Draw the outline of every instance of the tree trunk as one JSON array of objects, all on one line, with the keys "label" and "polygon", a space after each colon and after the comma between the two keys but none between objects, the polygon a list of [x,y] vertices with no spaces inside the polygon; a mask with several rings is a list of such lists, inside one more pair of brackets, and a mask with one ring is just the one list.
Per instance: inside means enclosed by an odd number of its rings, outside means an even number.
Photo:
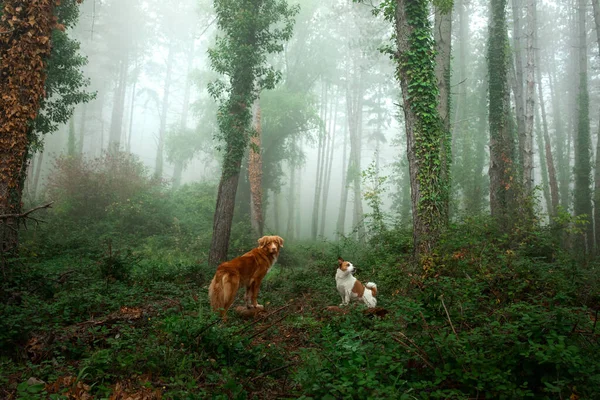
[{"label": "tree trunk", "polygon": [[537,13],[535,8],[536,4],[533,4],[534,19],[533,23],[534,47],[538,50],[535,52],[536,62],[536,74],[538,81],[538,93],[539,109],[541,113],[541,118],[543,133],[543,142],[545,157],[545,164],[547,168],[550,191],[551,206],[548,210],[551,219],[556,216],[557,211],[559,204],[559,192],[557,180],[556,171],[549,132],[542,87],[541,83],[542,79],[541,68],[541,60],[538,41]]},{"label": "tree trunk", "polygon": [[130,106],[129,125],[127,141],[126,150],[129,154],[131,151],[131,142],[133,130],[134,111],[135,107],[136,89],[137,84],[137,80],[136,78],[133,82],[131,94]]},{"label": "tree trunk", "polygon": [[523,4],[521,0],[512,0],[513,22],[513,41],[514,63],[514,68],[515,74],[513,82],[513,90],[515,101],[518,142],[519,144],[519,166],[521,171],[525,163],[525,151],[526,137],[525,118],[524,95],[523,85],[524,81],[522,47],[522,33],[521,20]]},{"label": "tree trunk", "polygon": [[313,206],[311,236],[312,240],[316,240],[318,232],[320,203],[323,180],[323,175],[327,138],[327,132],[326,128],[327,120],[327,98],[328,86],[324,81],[323,83],[321,102],[321,117],[323,124],[322,131],[319,132],[317,169],[316,172],[316,179]]},{"label": "tree trunk", "polygon": [[155,172],[154,174],[156,178],[161,179],[163,175],[164,161],[164,146],[166,134],[166,128],[170,95],[172,80],[172,73],[175,55],[175,49],[172,39],[169,43],[169,47],[167,59],[166,71],[163,91],[163,95],[160,113],[160,124],[158,142],[155,165]]},{"label": "tree trunk", "polygon": [[[570,201],[570,147],[567,142],[564,131],[564,125],[562,119],[562,108],[558,96],[558,91],[556,85],[555,71],[551,74],[549,70],[548,74],[550,94],[551,95],[556,142],[557,175],[558,181],[559,200],[560,204],[564,210],[568,210]],[[551,64],[555,68],[555,61]],[[547,145],[550,142],[546,141]]]},{"label": "tree trunk", "polygon": [[[593,8],[594,19],[596,31],[598,45],[600,46],[600,10],[599,0],[591,0]],[[599,53],[600,51],[600,47],[599,48]]]},{"label": "tree trunk", "polygon": [[[522,155],[523,163],[522,167],[523,179],[523,188],[525,196],[530,197],[533,195],[533,136],[534,110],[534,91],[535,87],[534,76],[534,36],[535,14],[535,0],[527,0],[527,18],[526,51],[526,58],[527,62],[526,67],[525,107],[525,121],[522,150]],[[530,209],[531,217],[533,217],[533,209]],[[529,200],[528,203],[533,203]]]},{"label": "tree trunk", "polygon": [[67,152],[68,156],[73,157],[75,156],[76,150],[75,128],[74,116],[73,114],[69,120],[68,133],[67,148]]},{"label": "tree trunk", "polygon": [[511,231],[517,207],[515,188],[513,184],[514,176],[514,153],[513,142],[508,119],[509,105],[507,76],[508,58],[508,41],[506,23],[506,0],[492,0],[489,34],[488,59],[489,91],[489,112],[488,116],[490,129],[490,165],[489,169],[490,183],[490,204],[492,216],[498,221],[505,232]]},{"label": "tree trunk", "polygon": [[[443,130],[440,146],[442,153],[441,157],[442,163],[440,167],[440,179],[449,184],[450,178],[451,143],[450,126],[450,118],[451,62],[452,17],[452,13],[451,9],[445,12],[437,6],[435,12],[434,35],[436,53],[435,74],[439,92],[437,111],[442,122]],[[449,209],[443,211],[443,215],[449,215]],[[449,207],[449,202],[445,202],[445,206]]]},{"label": "tree trunk", "polygon": [[590,178],[591,171],[590,142],[589,101],[587,69],[586,13],[585,0],[578,0],[579,53],[579,83],[577,107],[578,111],[576,142],[575,147],[575,161],[574,172],[575,176],[574,203],[574,211],[576,216],[586,215],[586,221],[590,222],[586,228],[585,243],[580,240],[575,241],[578,247],[579,252],[584,251],[589,254],[593,247],[593,229]]},{"label": "tree trunk", "polygon": [[297,195],[295,190],[296,186],[296,167],[292,162],[290,165],[290,180],[289,184],[288,205],[288,216],[287,221],[286,240],[293,240],[295,236],[295,223],[296,201],[296,197]]},{"label": "tree trunk", "polygon": [[[191,89],[192,85],[191,78],[195,53],[194,39],[190,40],[190,47],[188,50],[186,81],[184,92],[180,125],[182,132],[187,128],[187,123],[190,105]],[[174,163],[173,184],[173,188],[177,188],[181,185],[182,175],[186,167],[190,160],[176,160]]]},{"label": "tree trunk", "polygon": [[320,226],[320,236],[324,237],[325,233],[325,227],[327,212],[328,197],[331,179],[334,154],[335,138],[335,132],[337,116],[337,109],[338,103],[337,98],[334,94],[332,97],[332,104],[334,101],[333,110],[333,115],[329,119],[329,130],[329,150],[325,162],[325,173],[322,194],[323,192]]},{"label": "tree trunk", "polygon": [[336,239],[339,239],[340,235],[345,235],[345,224],[349,189],[347,179],[347,158],[348,136],[349,126],[350,120],[346,118],[344,129],[344,139],[342,155],[341,181],[342,183],[339,209],[336,227]]},{"label": "tree trunk", "polygon": [[83,156],[83,151],[85,138],[85,134],[87,118],[87,109],[88,105],[89,104],[85,103],[82,106],[81,117],[79,127],[79,139],[77,143],[77,147],[78,147],[77,151],[80,156]]},{"label": "tree trunk", "polygon": [[128,75],[129,63],[129,55],[127,51],[120,60],[118,81],[114,92],[113,105],[111,117],[111,121],[108,147],[110,152],[118,152],[120,149],[120,143],[123,129],[122,129],[125,105],[125,98]]},{"label": "tree trunk", "polygon": [[536,110],[535,129],[538,148],[538,153],[540,166],[542,191],[546,205],[547,212],[550,217],[550,220],[552,220],[552,212],[553,208],[551,198],[549,184],[549,176],[546,161],[547,158],[545,154],[546,153],[546,149],[544,145],[544,139],[542,135],[541,119],[539,107],[537,107]]},{"label": "tree trunk", "polygon": [[[415,256],[420,263],[426,263],[430,258],[442,231],[447,226],[449,189],[448,182],[440,178],[443,174],[440,169],[449,153],[443,149],[446,135],[437,110],[438,95],[434,66],[434,57],[432,53],[423,52],[416,50],[433,46],[432,34],[428,19],[428,0],[397,0],[395,19],[396,39],[398,54],[397,75],[401,86],[407,144],[413,216],[413,236]],[[426,85],[428,90],[415,90],[415,85]]]},{"label": "tree trunk", "polygon": [[[30,123],[37,115],[42,100],[45,94],[46,70],[46,63],[51,51],[51,33],[55,25],[53,13],[55,1],[39,2],[25,2],[18,0],[4,0],[3,5],[3,15],[0,21],[0,74],[2,81],[0,88],[0,177],[0,216],[18,214],[21,210],[22,190],[26,172],[25,168],[29,143],[28,136]],[[18,253],[18,219],[11,217],[0,217],[0,267],[5,274],[9,259]]]},{"label": "tree trunk", "polygon": [[209,255],[209,263],[212,265],[217,265],[226,260],[231,232],[231,228],[235,205],[235,200],[237,189],[241,164],[241,160],[235,161],[234,166],[238,168],[236,173],[228,173],[227,169],[224,169],[222,175],[218,190],[217,199],[213,224],[213,233]]},{"label": "tree trunk", "polygon": [[249,161],[249,177],[251,196],[251,224],[255,234],[258,238],[263,236],[263,224],[262,197],[262,178],[261,131],[261,111],[259,99],[256,99],[254,103],[254,134],[250,137]]}]

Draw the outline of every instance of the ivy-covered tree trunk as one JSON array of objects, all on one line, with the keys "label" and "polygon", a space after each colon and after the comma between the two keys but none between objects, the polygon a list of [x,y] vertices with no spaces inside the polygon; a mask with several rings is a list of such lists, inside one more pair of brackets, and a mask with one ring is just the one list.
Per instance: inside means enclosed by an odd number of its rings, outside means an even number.
[{"label": "ivy-covered tree trunk", "polygon": [[[594,223],[596,235],[595,238],[595,242],[596,254],[600,248],[600,141],[598,139],[596,149],[596,159],[594,175]],[[600,47],[600,6],[598,0],[592,0],[594,19],[597,37],[597,43]],[[600,127],[599,125],[598,137],[600,140]]]},{"label": "ivy-covered tree trunk", "polygon": [[0,88],[0,267],[5,268],[7,259],[16,254],[18,247],[18,219],[10,216],[21,212],[21,191],[29,142],[28,135],[31,123],[37,115],[42,100],[45,95],[46,63],[51,51],[51,34],[57,20],[53,14],[55,0],[45,0],[26,2],[19,0],[4,0],[2,4],[2,16],[0,20],[0,74],[2,81]]},{"label": "ivy-covered tree trunk", "polygon": [[[451,146],[450,123],[450,119],[451,99],[450,95],[451,85],[451,70],[452,8],[446,9],[438,6],[435,10],[434,37],[436,53],[435,68],[436,79],[439,91],[439,96],[437,109],[442,123],[443,135],[441,139],[441,146],[442,152],[450,152]],[[442,162],[440,179],[450,184],[450,159],[451,154],[442,154],[441,158]],[[449,210],[445,210],[442,214],[449,215]],[[449,207],[449,202],[446,202],[445,206]]]},{"label": "ivy-covered tree trunk", "polygon": [[490,204],[492,216],[498,221],[505,231],[511,230],[517,208],[515,183],[514,148],[514,142],[508,120],[509,102],[507,77],[508,69],[508,41],[506,19],[506,0],[491,0],[491,18],[489,26],[488,65],[489,87],[489,111],[490,147],[490,165],[489,169],[490,183]]},{"label": "ivy-covered tree trunk", "polygon": [[591,177],[590,131],[589,108],[589,100],[587,68],[586,12],[585,0],[579,0],[578,3],[579,50],[579,83],[577,105],[577,133],[575,136],[575,151],[574,178],[575,182],[574,195],[574,211],[575,215],[586,215],[586,220],[589,224],[586,227],[585,241],[579,240],[575,241],[580,251],[590,252],[594,246],[593,236],[591,190],[590,175]]},{"label": "ivy-covered tree trunk", "polygon": [[297,7],[289,7],[284,0],[214,0],[218,26],[222,32],[214,47],[209,50],[209,57],[213,69],[227,78],[228,84],[221,81],[213,83],[209,86],[209,93],[220,102],[217,118],[221,137],[224,142],[222,172],[218,193],[213,225],[213,233],[208,262],[214,266],[227,259],[227,254],[242,159],[249,144],[249,130],[252,119],[251,107],[254,101],[259,95],[257,88],[270,89],[274,87],[278,76],[273,69],[266,65],[267,55],[282,51],[284,42],[291,37]]},{"label": "ivy-covered tree trunk", "polygon": [[321,105],[321,119],[323,126],[319,133],[317,159],[317,165],[315,181],[315,190],[314,195],[312,216],[311,235],[312,240],[316,240],[318,232],[321,195],[323,184],[323,172],[325,164],[325,157],[327,138],[327,132],[326,127],[328,114],[327,113],[328,84],[326,82],[322,82]]},{"label": "ivy-covered tree trunk", "polygon": [[438,241],[441,232],[447,224],[448,217],[449,183],[442,178],[448,174],[441,169],[449,164],[444,158],[449,157],[449,151],[446,147],[445,133],[438,111],[438,91],[434,68],[434,57],[432,32],[428,17],[428,0],[398,0],[396,4],[395,20],[397,49],[397,77],[400,83],[402,93],[410,177],[413,215],[413,235],[415,256],[419,262],[426,263]]}]

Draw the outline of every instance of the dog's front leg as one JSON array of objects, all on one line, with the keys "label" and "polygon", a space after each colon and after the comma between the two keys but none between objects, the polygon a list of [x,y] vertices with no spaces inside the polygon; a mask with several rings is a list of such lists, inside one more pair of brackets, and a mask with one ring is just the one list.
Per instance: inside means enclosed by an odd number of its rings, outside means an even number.
[{"label": "dog's front leg", "polygon": [[252,280],[246,287],[244,299],[246,306],[248,309],[253,308],[252,295],[252,282],[253,284]]},{"label": "dog's front leg", "polygon": [[339,305],[341,306],[345,306],[349,304],[351,296],[351,290],[345,290],[343,295],[342,298],[342,304]]},{"label": "dog's front leg", "polygon": [[253,282],[250,288],[251,298],[253,308],[264,309],[263,305],[258,304],[257,299],[261,284],[262,280],[263,279],[257,279],[257,280]]}]

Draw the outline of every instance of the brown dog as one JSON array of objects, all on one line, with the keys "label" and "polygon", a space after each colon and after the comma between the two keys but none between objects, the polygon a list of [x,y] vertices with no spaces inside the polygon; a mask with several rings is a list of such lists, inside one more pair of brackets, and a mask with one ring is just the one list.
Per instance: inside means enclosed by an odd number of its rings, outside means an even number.
[{"label": "brown dog", "polygon": [[278,259],[280,248],[283,248],[283,239],[278,236],[264,236],[258,240],[258,247],[251,250],[243,255],[232,260],[221,263],[218,267],[209,287],[209,297],[212,309],[220,312],[223,317],[234,301],[238,290],[241,284],[246,288],[245,298],[246,308],[265,308],[256,302],[261,283],[265,275]]}]

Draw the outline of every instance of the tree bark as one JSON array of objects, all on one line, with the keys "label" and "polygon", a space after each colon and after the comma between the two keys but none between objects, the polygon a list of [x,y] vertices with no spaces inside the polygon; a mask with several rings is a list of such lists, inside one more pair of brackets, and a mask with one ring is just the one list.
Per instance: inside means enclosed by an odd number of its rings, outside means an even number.
[{"label": "tree bark", "polygon": [[[3,4],[3,15],[0,21],[0,61],[0,74],[2,81],[0,88],[0,177],[0,215],[18,214],[21,210],[22,191],[26,170],[26,164],[29,142],[28,135],[30,122],[37,116],[42,99],[45,95],[46,63],[51,51],[51,34],[57,22],[53,14],[55,1],[24,2],[19,0],[5,0]],[[16,255],[18,250],[18,230],[19,220],[15,218],[7,218],[0,221],[0,267],[5,272],[10,257]]]},{"label": "tree bark", "polygon": [[513,22],[513,42],[514,62],[515,74],[513,82],[513,90],[515,101],[517,129],[519,148],[519,166],[521,171],[525,163],[525,152],[526,136],[525,119],[524,92],[523,88],[524,80],[523,66],[522,47],[522,33],[521,20],[523,4],[521,0],[512,0]]},{"label": "tree bark", "polygon": [[125,105],[125,98],[128,75],[129,63],[129,56],[128,51],[126,51],[120,61],[119,68],[119,73],[117,85],[114,92],[113,105],[111,117],[111,122],[109,134],[109,141],[108,146],[109,152],[118,152],[120,148],[120,144],[123,128],[122,130]]},{"label": "tree bark", "polygon": [[316,240],[318,232],[319,222],[319,216],[321,195],[323,180],[323,175],[327,138],[327,132],[326,128],[327,120],[327,111],[328,109],[327,104],[328,84],[323,81],[323,85],[321,99],[321,118],[323,125],[322,131],[319,131],[317,168],[316,172],[312,219],[311,236],[312,240]]},{"label": "tree bark", "polygon": [[[522,167],[524,192],[525,196],[529,197],[533,196],[533,134],[534,110],[535,103],[534,98],[535,85],[534,78],[534,36],[535,14],[535,0],[527,0],[527,23],[526,46],[526,58],[527,62],[526,67],[525,104],[525,121],[522,150],[522,155],[523,163]],[[533,217],[533,209],[530,209],[531,215]]]},{"label": "tree bark", "polygon": [[[434,31],[434,36],[436,52],[435,74],[439,92],[437,111],[441,120],[443,128],[443,134],[441,138],[440,148],[442,152],[441,158],[442,164],[440,170],[440,179],[445,182],[450,182],[450,167],[451,149],[450,118],[451,62],[452,18],[452,10],[445,11],[436,6],[435,14]],[[449,208],[443,211],[443,215],[449,215]],[[449,207],[449,202],[446,202],[444,206]]]},{"label": "tree bark", "polygon": [[551,206],[548,210],[551,219],[556,216],[557,211],[559,204],[559,192],[556,171],[549,132],[545,104],[541,82],[542,81],[541,66],[541,58],[538,43],[537,13],[535,8],[536,4],[534,2],[534,19],[533,24],[534,46],[537,50],[535,53],[536,63],[536,75],[538,82],[537,88],[538,90],[538,100],[543,132],[543,141],[545,160],[540,162],[545,162],[547,169],[549,184]]},{"label": "tree bark", "polygon": [[[423,0],[397,0],[395,19],[396,39],[398,54],[398,64],[397,75],[401,86],[407,144],[413,216],[413,236],[415,257],[421,263],[427,263],[448,220],[448,215],[444,213],[448,208],[449,187],[448,182],[442,180],[440,168],[445,162],[443,158],[448,155],[443,148],[445,133],[441,126],[441,122],[437,109],[438,94],[434,68],[434,55],[415,50],[433,45],[432,31],[428,21],[428,2]],[[416,90],[416,85],[427,85],[427,90]]]},{"label": "tree bark", "polygon": [[349,189],[347,181],[347,156],[349,123],[350,123],[348,118],[346,118],[344,128],[344,138],[342,156],[341,180],[342,184],[338,217],[336,227],[336,239],[339,240],[340,236],[345,235],[345,224]]},{"label": "tree bark", "polygon": [[161,179],[163,175],[164,161],[164,148],[166,133],[166,128],[169,104],[172,79],[172,73],[175,55],[175,50],[173,40],[170,40],[169,44],[163,93],[162,101],[160,109],[160,124],[158,141],[155,165],[155,172],[154,174],[156,178]]},{"label": "tree bark", "polygon": [[251,196],[251,224],[255,234],[258,237],[263,237],[263,231],[262,190],[262,158],[261,135],[262,131],[261,126],[261,111],[259,98],[254,101],[254,133],[250,138],[249,161],[249,177]]},{"label": "tree bark", "polygon": [[578,7],[579,47],[579,83],[577,107],[577,134],[575,138],[575,159],[574,172],[575,176],[574,203],[574,211],[576,216],[586,215],[586,219],[589,223],[586,228],[585,241],[577,240],[575,242],[579,252],[584,251],[589,254],[592,250],[594,244],[593,235],[592,210],[590,182],[591,167],[590,144],[589,100],[587,70],[587,50],[586,27],[586,2],[583,0],[578,0]]},{"label": "tree bark", "polygon": [[328,197],[331,179],[334,154],[335,138],[335,131],[337,119],[337,110],[338,102],[335,94],[332,98],[332,103],[336,103],[332,106],[333,114],[329,119],[329,135],[328,133],[329,141],[329,150],[325,159],[325,173],[322,192],[323,194],[321,205],[320,236],[324,237],[325,233],[325,226],[327,213]]},{"label": "tree bark", "polygon": [[490,184],[490,204],[492,217],[497,220],[504,231],[508,233],[512,228],[514,215],[517,210],[516,194],[514,184],[514,153],[513,142],[508,119],[509,103],[509,95],[507,79],[508,55],[506,19],[506,0],[492,0],[489,34],[488,59],[489,91],[489,112],[488,116],[490,129],[490,164],[489,168]]},{"label": "tree bark", "polygon": [[213,224],[213,233],[209,255],[209,263],[212,265],[217,265],[226,260],[228,249],[235,204],[235,200],[239,178],[241,164],[241,160],[235,161],[233,165],[237,167],[237,173],[229,173],[224,168],[218,190],[217,199]]}]

